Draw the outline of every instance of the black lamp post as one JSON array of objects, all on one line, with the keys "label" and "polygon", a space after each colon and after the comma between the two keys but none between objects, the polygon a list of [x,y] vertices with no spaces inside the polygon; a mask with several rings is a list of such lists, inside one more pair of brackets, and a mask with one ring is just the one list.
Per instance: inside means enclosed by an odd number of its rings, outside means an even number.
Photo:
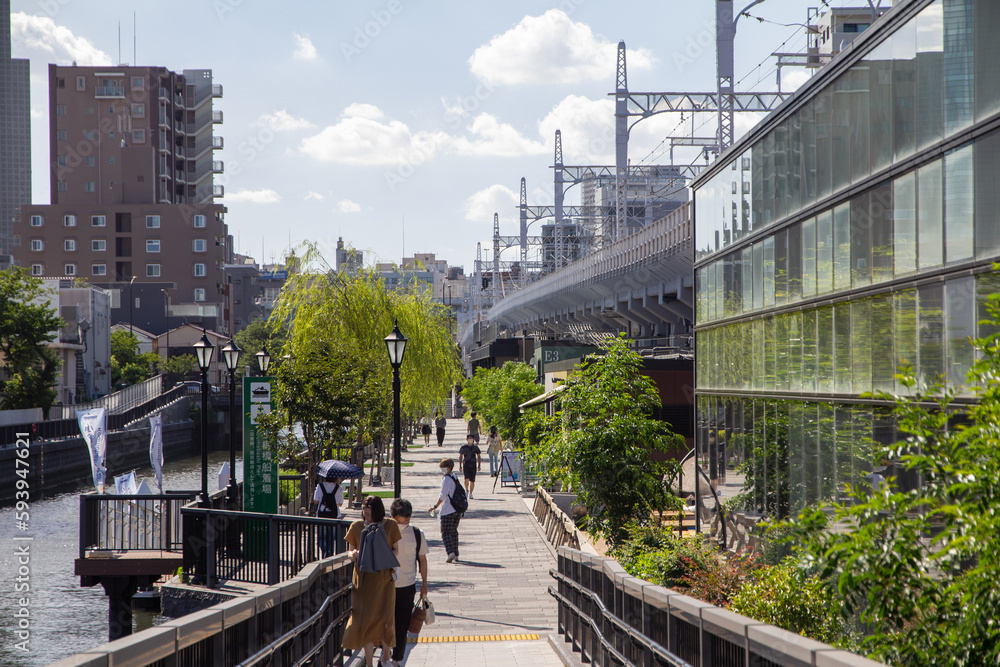
[{"label": "black lamp post", "polygon": [[402,333],[398,327],[398,321],[394,321],[394,330],[384,340],[387,346],[390,361],[393,371],[393,427],[394,449],[394,498],[401,498],[401,449],[400,402],[400,378],[399,371],[408,339]]},{"label": "black lamp post", "polygon": [[235,426],[235,406],[234,402],[235,388],[235,374],[242,351],[232,338],[221,351],[227,368],[229,372],[229,419],[230,441],[230,475],[227,493],[230,503],[235,504],[239,496],[238,488],[235,477],[235,455],[236,449]]},{"label": "black lamp post", "polygon": [[207,479],[207,457],[208,397],[209,390],[208,379],[208,372],[214,351],[214,347],[207,337],[207,334],[203,328],[203,338],[193,345],[195,349],[202,379],[201,388],[201,453],[202,457],[201,474],[201,495],[198,503],[204,507],[210,507]]},{"label": "black lamp post", "polygon": [[259,352],[255,354],[262,377],[266,375],[270,365],[271,356],[268,352],[265,344]]}]

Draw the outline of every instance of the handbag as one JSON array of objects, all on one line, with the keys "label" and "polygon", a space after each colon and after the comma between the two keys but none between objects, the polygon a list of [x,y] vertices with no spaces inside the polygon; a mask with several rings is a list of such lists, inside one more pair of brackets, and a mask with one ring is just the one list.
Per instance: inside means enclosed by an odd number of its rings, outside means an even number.
[{"label": "handbag", "polygon": [[432,603],[424,597],[417,602],[412,611],[408,631],[418,635],[424,623],[431,625],[434,621],[434,611]]}]

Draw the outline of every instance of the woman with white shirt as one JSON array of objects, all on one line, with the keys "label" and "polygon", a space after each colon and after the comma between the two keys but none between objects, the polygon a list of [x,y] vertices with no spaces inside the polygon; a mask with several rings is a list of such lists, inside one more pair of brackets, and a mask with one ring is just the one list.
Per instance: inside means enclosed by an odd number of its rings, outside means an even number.
[{"label": "woman with white shirt", "polygon": [[456,511],[450,500],[458,484],[457,479],[452,473],[454,466],[454,461],[450,458],[445,458],[440,461],[440,470],[443,476],[441,491],[437,502],[429,511],[433,513],[438,507],[441,507],[440,518],[441,536],[448,556],[446,561],[450,563],[459,558],[458,527],[462,514]]},{"label": "woman with white shirt", "polygon": [[[316,509],[316,516],[322,518],[343,519],[341,508],[344,501],[340,478],[327,477],[326,481],[317,484],[312,504]],[[318,543],[324,559],[332,555],[335,549],[333,528],[323,528],[318,529]]]},{"label": "woman with white shirt", "polygon": [[407,632],[416,595],[416,577],[418,570],[422,580],[420,592],[420,598],[427,598],[427,560],[426,556],[428,552],[426,536],[417,528],[410,525],[412,514],[412,504],[405,499],[396,498],[390,508],[390,515],[399,525],[401,538],[397,545],[400,566],[397,570],[395,608],[395,630],[396,642],[392,652],[392,659],[397,666],[405,655]]}]

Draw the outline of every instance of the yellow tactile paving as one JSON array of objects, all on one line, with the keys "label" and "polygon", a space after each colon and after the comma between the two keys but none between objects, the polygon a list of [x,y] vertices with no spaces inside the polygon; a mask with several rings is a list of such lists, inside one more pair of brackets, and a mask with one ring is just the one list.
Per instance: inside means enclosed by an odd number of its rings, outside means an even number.
[{"label": "yellow tactile paving", "polygon": [[506,641],[531,641],[540,639],[539,634],[511,634],[507,635],[483,635],[461,636],[425,637],[408,637],[408,643],[416,643],[420,644],[429,643],[475,642]]}]

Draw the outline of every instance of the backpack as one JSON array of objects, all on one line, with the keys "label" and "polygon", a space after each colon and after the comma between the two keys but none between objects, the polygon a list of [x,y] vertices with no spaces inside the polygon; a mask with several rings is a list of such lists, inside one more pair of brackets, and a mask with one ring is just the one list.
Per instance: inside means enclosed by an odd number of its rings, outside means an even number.
[{"label": "backpack", "polygon": [[416,543],[415,556],[415,561],[419,564],[420,549],[422,541],[422,535],[421,531],[417,527],[413,526],[414,535]]},{"label": "backpack", "polygon": [[455,484],[455,490],[452,494],[449,499],[456,512],[463,513],[468,510],[468,499],[465,490],[459,482],[454,474],[448,475],[452,478]]},{"label": "backpack", "polygon": [[332,493],[328,493],[321,482],[320,487],[319,487],[323,495],[323,499],[322,503],[327,509],[321,512],[317,509],[317,517],[324,518],[337,518],[339,514],[335,499],[335,495],[339,489],[339,484],[336,484]]}]

